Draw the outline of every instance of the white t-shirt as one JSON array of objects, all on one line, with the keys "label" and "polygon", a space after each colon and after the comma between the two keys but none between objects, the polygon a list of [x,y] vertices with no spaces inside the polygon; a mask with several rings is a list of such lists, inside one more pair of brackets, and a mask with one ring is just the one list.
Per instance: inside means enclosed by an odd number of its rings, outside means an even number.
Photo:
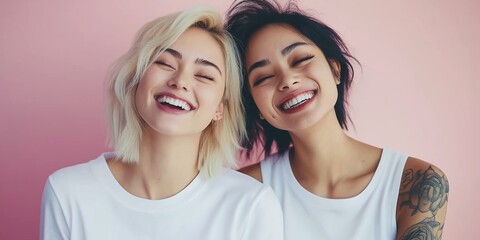
[{"label": "white t-shirt", "polygon": [[284,216],[285,240],[392,240],[396,238],[396,208],[402,174],[407,156],[388,149],[384,149],[378,166],[371,180],[365,189],[356,196],[344,199],[331,199],[318,196],[302,187],[293,174],[288,156],[288,152],[282,155],[274,155],[261,162],[261,167],[263,182],[271,186],[279,199],[282,206]]},{"label": "white t-shirt", "polygon": [[191,240],[198,239],[206,240],[215,239],[221,240],[238,239],[246,240],[261,239],[283,239],[283,220],[280,206],[271,188],[258,182],[252,178],[230,169],[222,169],[213,178],[207,179],[201,173],[184,189],[174,196],[160,200],[150,200],[137,197],[129,193],[116,181],[105,161],[114,155],[107,153],[87,163],[65,168],[55,172],[48,179],[43,194],[41,216],[41,239],[117,240],[126,239],[130,240],[159,239]]}]

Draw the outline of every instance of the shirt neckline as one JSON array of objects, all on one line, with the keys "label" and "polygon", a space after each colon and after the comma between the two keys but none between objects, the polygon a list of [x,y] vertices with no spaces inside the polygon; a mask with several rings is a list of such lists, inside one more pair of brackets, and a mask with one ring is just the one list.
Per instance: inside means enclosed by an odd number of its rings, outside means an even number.
[{"label": "shirt neckline", "polygon": [[198,174],[187,186],[178,193],[170,197],[159,200],[152,200],[138,197],[126,191],[116,179],[107,164],[107,160],[114,157],[114,153],[108,152],[110,153],[104,153],[96,159],[91,162],[92,171],[113,198],[119,201],[127,207],[137,211],[149,212],[162,211],[170,211],[183,206],[193,200],[201,190],[204,185],[205,180],[202,174]]},{"label": "shirt neckline", "polygon": [[319,207],[331,208],[334,207],[342,208],[367,199],[378,185],[380,181],[385,173],[386,164],[386,160],[385,160],[390,153],[390,150],[383,148],[379,162],[377,167],[370,181],[364,189],[358,194],[354,196],[347,198],[342,198],[336,199],[319,196],[309,191],[302,186],[294,176],[290,161],[289,156],[290,149],[284,154],[282,163],[283,162],[285,173],[287,177],[287,181],[297,194],[304,197],[304,198],[317,203]]}]

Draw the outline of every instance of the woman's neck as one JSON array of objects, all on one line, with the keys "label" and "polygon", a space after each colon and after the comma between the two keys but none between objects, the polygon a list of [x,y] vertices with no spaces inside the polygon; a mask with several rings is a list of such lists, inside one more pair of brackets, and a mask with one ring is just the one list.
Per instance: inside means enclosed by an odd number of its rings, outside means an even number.
[{"label": "woman's neck", "polygon": [[323,121],[307,129],[300,131],[291,132],[291,136],[294,148],[292,155],[292,165],[304,168],[301,172],[316,178],[320,176],[325,177],[338,172],[345,163],[342,162],[347,159],[344,157],[352,143],[352,139],[345,134],[336,120],[327,122],[328,118]]},{"label": "woman's neck", "polygon": [[185,188],[198,174],[197,164],[200,136],[165,136],[144,134],[140,146],[140,161],[136,164],[126,164],[120,161],[110,161],[109,165],[116,179],[127,191],[136,196],[148,199],[162,199],[170,197],[176,194]]},{"label": "woman's neck", "polygon": [[[363,190],[373,174],[377,166],[381,150],[372,146],[362,143],[348,136],[341,128],[333,113],[330,119],[327,118],[308,129],[300,131],[291,132],[291,135],[294,148],[290,155],[292,170],[298,181],[307,189],[317,195],[336,198],[352,196]],[[351,187],[353,191],[345,190],[345,186]],[[352,185],[348,184],[352,181],[356,183]]]}]

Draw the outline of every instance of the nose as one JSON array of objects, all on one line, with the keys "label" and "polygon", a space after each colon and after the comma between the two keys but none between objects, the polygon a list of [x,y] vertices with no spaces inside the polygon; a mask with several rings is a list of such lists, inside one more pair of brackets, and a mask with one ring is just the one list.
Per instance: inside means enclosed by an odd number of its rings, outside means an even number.
[{"label": "nose", "polygon": [[190,91],[191,89],[191,85],[190,80],[188,76],[189,75],[184,72],[186,71],[178,71],[173,77],[169,79],[167,83],[169,87],[179,89],[185,91]]},{"label": "nose", "polygon": [[281,78],[281,80],[278,86],[278,90],[281,91],[290,90],[298,86],[300,82],[300,78],[294,74],[292,73],[284,73],[280,76]]}]

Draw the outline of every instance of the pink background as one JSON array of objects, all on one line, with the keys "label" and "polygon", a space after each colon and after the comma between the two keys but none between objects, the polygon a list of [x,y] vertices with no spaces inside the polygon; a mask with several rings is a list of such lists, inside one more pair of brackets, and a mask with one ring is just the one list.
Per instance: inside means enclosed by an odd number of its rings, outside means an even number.
[{"label": "pink background", "polygon": [[[444,239],[457,239],[461,236],[469,238],[480,235],[477,219],[480,212],[478,186],[479,159],[477,153],[480,146],[480,81],[479,77],[480,55],[479,1],[471,0],[452,1],[448,0],[358,1],[300,0],[300,5],[326,22],[341,33],[354,54],[363,63],[363,71],[358,70],[351,98],[351,112],[356,128],[351,134],[371,144],[393,148],[431,162],[444,170],[449,178],[451,190]],[[22,1],[2,1],[0,8],[0,160],[0,239],[38,239],[40,199],[46,178],[54,170],[94,158],[105,150],[104,99],[104,79],[113,61],[127,50],[137,29],[144,23],[158,16],[201,3],[209,3],[224,13],[231,1],[200,0],[196,1],[116,1],[112,0],[94,1],[26,0]]]}]

